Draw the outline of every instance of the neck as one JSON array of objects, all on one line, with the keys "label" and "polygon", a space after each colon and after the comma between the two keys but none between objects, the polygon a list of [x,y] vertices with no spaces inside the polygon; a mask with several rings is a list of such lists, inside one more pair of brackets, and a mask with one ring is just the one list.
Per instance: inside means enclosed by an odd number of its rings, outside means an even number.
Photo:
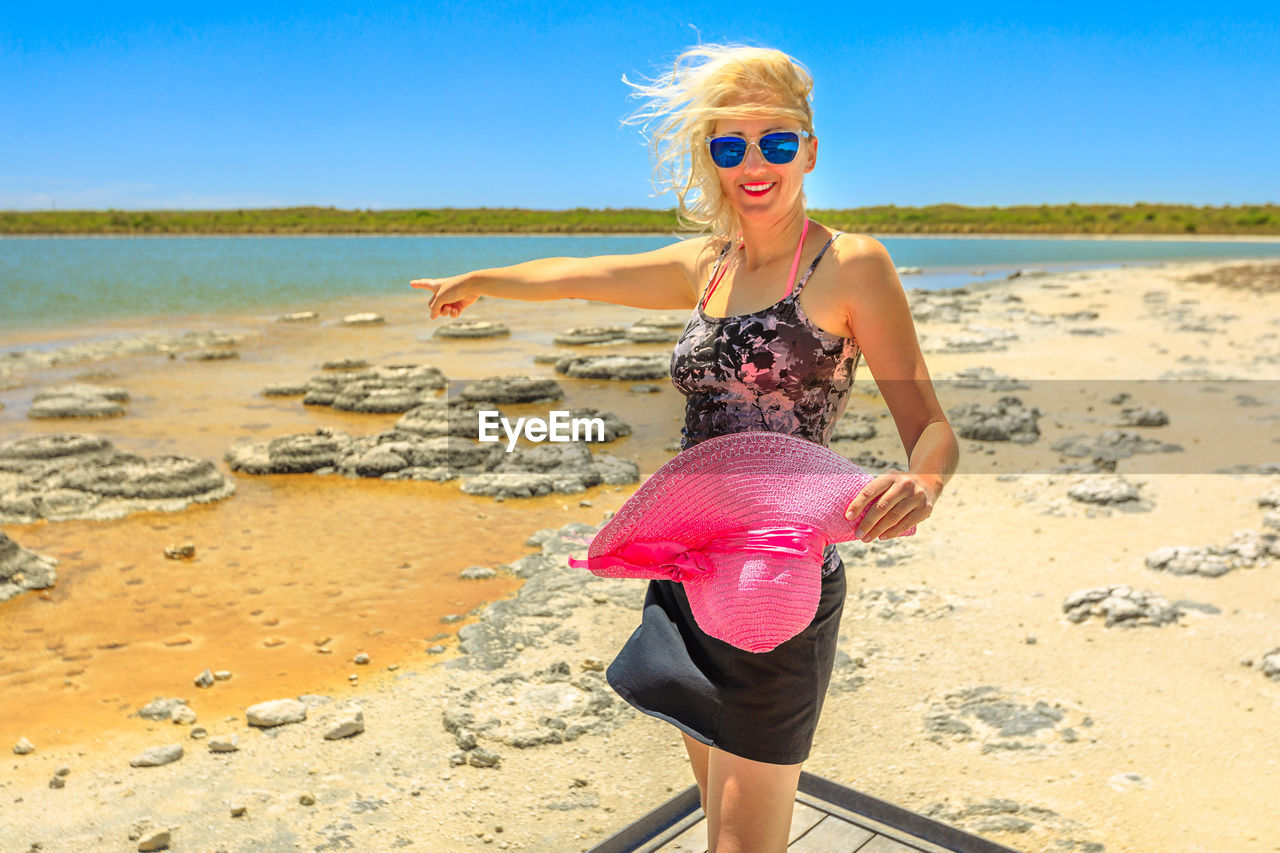
[{"label": "neck", "polygon": [[807,216],[803,207],[799,206],[785,216],[769,221],[745,221],[740,223],[741,233],[740,242],[743,248],[741,262],[746,269],[757,269],[783,259],[790,261],[794,256]]}]

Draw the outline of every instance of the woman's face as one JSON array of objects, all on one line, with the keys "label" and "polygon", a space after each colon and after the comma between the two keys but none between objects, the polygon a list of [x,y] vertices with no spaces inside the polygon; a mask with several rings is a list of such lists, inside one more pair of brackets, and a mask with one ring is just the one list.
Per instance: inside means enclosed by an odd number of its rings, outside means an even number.
[{"label": "woman's face", "polygon": [[[763,219],[785,215],[798,205],[803,186],[803,177],[815,167],[817,146],[817,138],[802,139],[798,153],[790,163],[774,164],[764,159],[757,145],[749,146],[744,160],[737,166],[717,169],[721,190],[742,220]],[[738,136],[749,142],[757,142],[764,134],[775,131],[797,131],[802,129],[793,118],[729,118],[716,120],[711,136]]]}]

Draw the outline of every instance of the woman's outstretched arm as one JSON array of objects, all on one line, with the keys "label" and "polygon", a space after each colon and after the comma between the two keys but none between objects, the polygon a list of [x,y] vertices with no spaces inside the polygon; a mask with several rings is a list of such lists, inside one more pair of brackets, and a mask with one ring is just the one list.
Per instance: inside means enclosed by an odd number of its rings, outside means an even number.
[{"label": "woman's outstretched arm", "polygon": [[909,472],[885,472],[865,487],[848,508],[851,519],[871,504],[861,525],[864,542],[879,537],[890,538],[928,518],[943,489],[957,468],[959,455],[956,437],[938,400],[921,351],[906,296],[887,250],[875,239],[861,236],[857,247],[841,254],[841,274],[845,278],[849,326],[896,424],[909,458]]},{"label": "woman's outstretched arm", "polygon": [[697,294],[695,282],[709,240],[703,238],[692,238],[649,252],[621,255],[606,255],[584,258],[550,258],[533,260],[504,267],[478,270],[440,279],[419,279],[409,282],[413,288],[432,290],[431,317],[446,316],[455,317],[482,295],[531,301],[579,298],[643,308],[664,309],[691,309],[696,303]]}]

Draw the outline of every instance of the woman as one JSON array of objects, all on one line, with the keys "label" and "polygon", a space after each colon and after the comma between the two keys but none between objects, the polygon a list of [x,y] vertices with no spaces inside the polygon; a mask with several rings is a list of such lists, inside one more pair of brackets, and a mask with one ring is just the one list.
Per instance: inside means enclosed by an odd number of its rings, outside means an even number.
[{"label": "woman", "polygon": [[[928,518],[959,457],[956,441],[931,385],[903,290],[886,249],[872,237],[835,232],[806,218],[803,179],[816,166],[818,147],[810,106],[811,78],[796,61],[776,50],[712,45],[693,48],[680,57],[671,76],[648,85],[630,83],[648,102],[632,119],[658,123],[652,141],[662,188],[676,191],[680,217],[712,233],[646,253],[577,259],[550,258],[444,278],[415,280],[411,286],[432,290],[431,317],[456,317],[481,295],[526,300],[581,298],[651,309],[685,309],[693,312],[672,356],[672,381],[687,397],[682,448],[722,433],[763,429],[790,433],[825,444],[844,409],[859,358],[865,357],[893,416],[910,461],[908,472],[889,470],[850,498],[849,518],[870,504],[860,534],[863,541],[891,538]],[[844,567],[832,546],[824,556],[821,605],[804,632],[766,653],[752,654],[705,635],[696,625],[679,582],[652,580],[649,585],[641,624],[608,669],[609,682],[629,703],[681,729],[708,820],[709,848],[716,853],[785,850],[801,766],[806,761],[832,669],[845,591]]]}]

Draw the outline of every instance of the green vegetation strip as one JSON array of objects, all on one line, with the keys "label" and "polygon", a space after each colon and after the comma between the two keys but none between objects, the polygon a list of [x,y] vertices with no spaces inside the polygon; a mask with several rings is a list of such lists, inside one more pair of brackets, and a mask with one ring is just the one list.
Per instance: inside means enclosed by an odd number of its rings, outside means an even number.
[{"label": "green vegetation strip", "polygon": [[[671,233],[679,228],[672,210],[614,209],[536,210],[509,208],[449,208],[410,210],[345,210],[315,206],[277,209],[122,211],[0,211],[0,235],[190,234],[422,234],[533,233],[546,234]],[[1010,234],[1191,235],[1280,235],[1280,205],[1253,205],[1205,207],[1140,203],[1133,205],[1051,205],[1008,207],[969,207],[947,204],[922,207],[889,206],[811,210],[811,216],[825,224],[846,231],[880,234]]]}]

